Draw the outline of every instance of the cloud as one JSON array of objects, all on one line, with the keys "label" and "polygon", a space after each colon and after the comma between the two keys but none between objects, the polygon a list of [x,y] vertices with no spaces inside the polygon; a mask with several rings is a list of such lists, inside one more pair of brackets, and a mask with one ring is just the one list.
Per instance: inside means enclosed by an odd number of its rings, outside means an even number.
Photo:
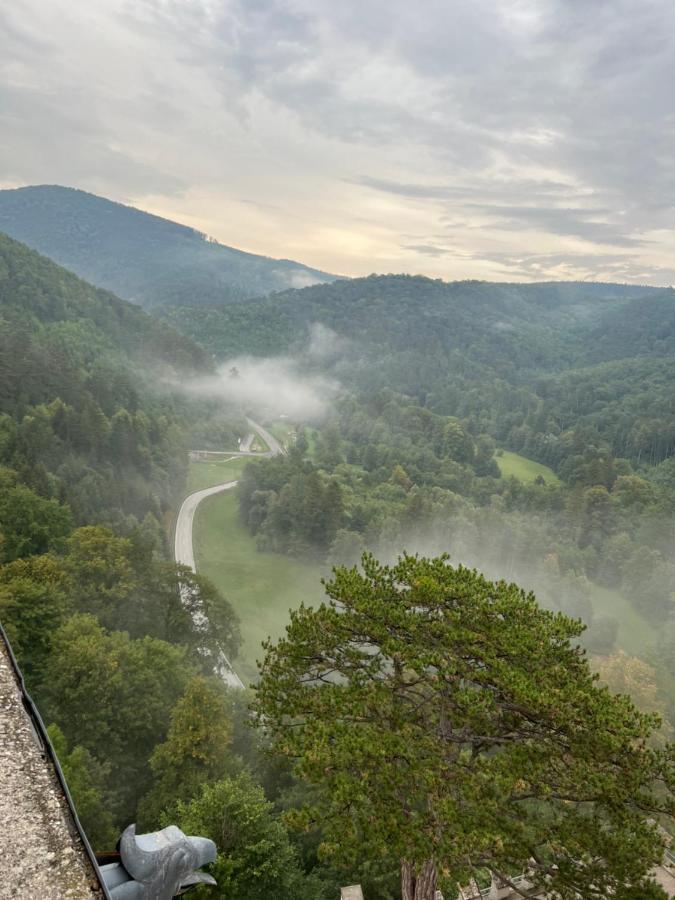
[{"label": "cloud", "polygon": [[296,421],[316,421],[322,418],[338,392],[338,384],[320,376],[303,373],[295,362],[286,358],[266,359],[262,360],[249,357],[241,357],[229,360],[219,367],[217,375],[194,379],[184,384],[176,386],[189,394],[222,401],[227,406],[237,405],[247,412],[264,418],[285,415]]},{"label": "cloud", "polygon": [[404,245],[404,249],[411,250],[419,254],[425,255],[430,257],[437,258],[444,256],[451,252],[448,248],[431,244],[411,244],[407,245]]},{"label": "cloud", "polygon": [[561,266],[572,277],[600,277],[614,255],[615,272],[660,282],[672,269],[675,194],[674,5],[668,0],[594,0],[456,0],[425,0],[421,7],[399,0],[161,0],[49,0],[25,0],[0,11],[0,183],[67,182],[186,222],[228,244],[346,274],[401,270],[444,277],[528,278],[523,256],[536,257],[543,276],[556,277]]},{"label": "cloud", "polygon": [[605,219],[612,217],[612,210],[599,208],[589,209],[559,207],[507,206],[488,204],[468,204],[469,206],[498,221],[500,230],[522,231],[523,228],[545,231],[550,234],[579,237],[589,242],[617,247],[631,247],[645,242],[641,236],[626,234],[626,228]]},{"label": "cloud", "polygon": [[279,276],[287,282],[290,288],[300,289],[322,283],[324,279],[320,279],[314,276],[310,272],[302,271],[291,271],[289,272],[277,270],[274,273]]},{"label": "cloud", "polygon": [[316,361],[325,365],[336,360],[341,359],[346,355],[350,347],[350,340],[322,323],[316,322],[309,326],[309,340],[305,353],[310,361]]}]

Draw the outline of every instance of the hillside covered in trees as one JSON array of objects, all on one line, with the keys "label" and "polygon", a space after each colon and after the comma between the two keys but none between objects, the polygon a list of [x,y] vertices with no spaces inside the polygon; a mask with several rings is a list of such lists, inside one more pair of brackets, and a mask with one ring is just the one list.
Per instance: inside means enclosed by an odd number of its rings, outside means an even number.
[{"label": "hillside covered in trees", "polygon": [[[159,319],[79,278],[10,238],[0,235],[0,536],[0,616],[49,728],[84,824],[96,848],[107,848],[130,820],[147,829],[171,822],[216,840],[221,855],[214,869],[221,897],[333,900],[339,885],[360,880],[370,900],[398,898],[399,862],[382,848],[366,860],[334,855],[335,823],[303,818],[302,808],[325,803],[320,777],[307,786],[291,764],[267,755],[271,734],[251,731],[250,696],[230,692],[216,675],[219,652],[236,655],[241,635],[233,608],[206,579],[168,561],[167,526],[183,494],[189,446],[233,446],[246,429],[243,411],[177,392],[175,384],[212,375],[216,362],[240,353],[291,358],[301,381],[325,375],[341,387],[321,418],[299,424],[287,456],[251,462],[238,488],[239,519],[264,551],[350,567],[369,548],[389,562],[405,549],[474,564],[520,607],[517,580],[554,613],[537,612],[557,649],[556,628],[581,641],[605,684],[632,697],[646,718],[595,688],[585,662],[575,669],[589,698],[613,709],[603,753],[611,755],[616,724],[661,750],[675,720],[672,613],[675,489],[673,458],[673,292],[611,285],[487,285],[391,276],[341,282],[237,303],[178,307]],[[529,481],[502,473],[505,450],[541,462],[540,475]],[[653,636],[637,654],[624,651],[623,639],[635,621]],[[278,690],[270,653],[264,670],[263,703]],[[658,844],[641,824],[649,859],[658,860]],[[336,583],[358,584],[353,569],[339,569]],[[634,851],[617,831],[616,860]],[[584,649],[566,648],[564,658],[583,659]],[[521,856],[505,852],[502,862],[517,867]],[[443,558],[419,563],[441,573]],[[648,859],[634,856],[633,871],[644,870]],[[662,760],[645,750],[655,774]],[[290,830],[282,813],[303,827]],[[344,735],[349,759],[352,732]]]},{"label": "hillside covered in trees", "polygon": [[[506,577],[533,589],[544,604],[582,618],[589,627],[583,639],[616,687],[626,689],[631,665],[609,660],[626,648],[640,657],[652,696],[648,703],[675,720],[672,668],[675,536],[675,295],[672,291],[609,285],[528,285],[446,284],[418,278],[388,276],[343,282],[252,302],[245,308],[175,310],[170,319],[217,350],[231,351],[235,341],[253,353],[272,352],[271,343],[300,361],[308,378],[318,372],[337,378],[345,389],[318,425],[300,430],[296,448],[287,459],[249,465],[239,486],[241,517],[262,548],[351,565],[367,547],[388,560],[404,549],[449,554],[497,578]],[[500,471],[505,450],[549,467],[528,482]],[[631,642],[636,623],[641,637]]]},{"label": "hillside covered in trees", "polygon": [[[290,835],[272,800],[292,804],[299,790],[287,770],[263,755],[264,741],[249,729],[248,694],[229,692],[216,669],[221,652],[235,659],[240,642],[239,624],[231,606],[206,579],[171,561],[168,543],[172,515],[186,490],[187,450],[194,445],[234,446],[247,427],[238,410],[178,393],[169,385],[211,372],[211,361],[200,347],[134,306],[87,283],[19,243],[0,234],[0,621],[46,724],[87,836],[96,850],[112,850],[122,830],[132,821],[147,830],[176,822],[192,833],[213,834],[222,852],[216,871],[223,895],[292,900],[333,900],[336,888],[351,876],[316,861],[318,834],[303,842]],[[225,836],[219,833],[223,814],[236,828]]]},{"label": "hillside covered in trees", "polygon": [[[169,379],[210,372],[211,360],[194,342],[145,314],[137,307],[92,286],[17,242],[0,234],[0,463],[16,473],[13,477],[39,495],[68,506],[76,523],[103,523],[122,527],[126,517],[159,523],[183,488],[187,463],[185,457],[190,429],[200,423],[209,407],[188,401],[163,387]],[[4,527],[6,555],[8,537]]]},{"label": "hillside covered in trees", "polygon": [[562,436],[582,427],[590,445],[594,435],[610,445],[615,456],[655,465],[670,457],[675,449],[675,403],[672,390],[675,347],[675,292],[646,287],[578,283],[510,285],[469,282],[448,283],[410,276],[375,276],[293,291],[228,307],[174,309],[166,314],[168,321],[222,358],[242,353],[298,356],[309,351],[313,368],[332,372],[345,386],[365,394],[386,388],[405,394],[433,413],[460,417],[470,423],[472,431],[490,434],[498,443],[559,469],[573,453]]},{"label": "hillside covered in trees", "polygon": [[227,302],[329,280],[335,277],[289,260],[277,260],[238,250],[215,242],[191,228],[82,191],[55,185],[45,185],[0,191],[0,230],[46,255],[96,285],[146,307]]}]

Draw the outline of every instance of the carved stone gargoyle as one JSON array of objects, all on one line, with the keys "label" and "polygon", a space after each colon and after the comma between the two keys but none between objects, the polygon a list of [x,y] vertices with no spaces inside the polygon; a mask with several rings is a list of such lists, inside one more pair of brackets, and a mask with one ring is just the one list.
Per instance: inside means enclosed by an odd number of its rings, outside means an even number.
[{"label": "carved stone gargoyle", "polygon": [[136,836],[135,825],[130,825],[124,831],[119,841],[120,862],[102,866],[101,871],[104,881],[113,900],[168,900],[199,884],[216,885],[215,878],[198,870],[203,866],[216,860],[216,847],[213,841],[202,837],[186,836],[177,826],[170,826],[159,831]]}]

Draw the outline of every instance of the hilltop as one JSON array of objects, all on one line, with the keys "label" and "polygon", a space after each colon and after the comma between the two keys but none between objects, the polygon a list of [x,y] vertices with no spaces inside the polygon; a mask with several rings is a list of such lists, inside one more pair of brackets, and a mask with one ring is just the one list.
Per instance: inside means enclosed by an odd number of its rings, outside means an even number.
[{"label": "hilltop", "polygon": [[337,277],[288,260],[279,260],[241,251],[214,241],[192,228],[80,190],[56,185],[42,185],[0,191],[0,230],[44,254],[96,285],[112,291],[124,298],[145,307],[221,303],[332,280]]}]

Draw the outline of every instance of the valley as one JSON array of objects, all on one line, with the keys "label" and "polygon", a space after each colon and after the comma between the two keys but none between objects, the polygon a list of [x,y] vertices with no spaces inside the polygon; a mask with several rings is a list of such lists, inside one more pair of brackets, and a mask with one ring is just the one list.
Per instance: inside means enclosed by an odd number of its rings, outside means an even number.
[{"label": "valley", "polygon": [[289,610],[297,607],[300,602],[310,603],[320,601],[323,593],[320,583],[324,570],[322,566],[289,558],[278,553],[258,551],[255,540],[240,523],[236,496],[231,491],[208,499],[201,506],[195,520],[194,536],[195,554],[198,572],[206,576],[231,603],[240,620],[242,633],[242,644],[234,664],[236,670],[248,684],[257,679],[257,662],[263,656],[262,642],[270,638],[276,640],[282,635],[289,620]]},{"label": "valley", "polygon": [[[85,826],[100,847],[129,819],[152,822],[177,799],[195,803],[192,777],[206,790],[235,790],[234,771],[265,796],[273,822],[307,787],[266,756],[267,737],[251,737],[249,687],[269,703],[286,666],[324,658],[304,645],[338,640],[340,616],[368,614],[354,625],[362,636],[392,606],[411,630],[404,652],[429,652],[400,590],[404,583],[422,605],[446,589],[464,604],[466,583],[473,599],[461,613],[466,641],[476,628],[504,653],[502,628],[509,627],[511,645],[528,647],[509,663],[528,684],[530,656],[547,640],[573,704],[578,690],[595,691],[591,670],[611,689],[591,701],[612,706],[612,717],[641,715],[613,695],[626,693],[643,713],[661,717],[653,746],[667,742],[675,722],[673,602],[675,543],[673,292],[604,285],[496,285],[393,276],[346,280],[238,302],[157,309],[153,315],[79,279],[15,241],[0,237],[1,362],[5,376],[0,397],[0,615],[69,773]],[[330,900],[352,870],[327,868],[283,826],[279,834],[292,855],[290,900],[304,883],[310,900]],[[397,867],[387,858],[377,876],[358,871],[374,900],[394,898]],[[347,681],[361,663],[361,636],[333,660]],[[487,595],[499,596],[512,617],[495,630]],[[188,568],[173,565],[170,524],[183,508],[174,556]],[[535,697],[547,672],[542,658],[528,698]],[[333,662],[318,680],[334,686]],[[385,682],[392,667],[388,661],[372,689]],[[629,730],[655,728],[637,717]],[[544,694],[534,716],[549,714]],[[122,782],[113,774],[123,768],[134,774]],[[592,765],[580,745],[580,765]],[[144,696],[142,712],[129,698]],[[332,834],[330,817],[319,830]],[[290,675],[289,692],[302,682]]]},{"label": "valley", "polygon": [[675,99],[675,3],[502,0],[457,2],[242,0],[20,0],[0,8],[0,703],[0,900],[160,900],[187,895],[204,900],[675,900]]}]

